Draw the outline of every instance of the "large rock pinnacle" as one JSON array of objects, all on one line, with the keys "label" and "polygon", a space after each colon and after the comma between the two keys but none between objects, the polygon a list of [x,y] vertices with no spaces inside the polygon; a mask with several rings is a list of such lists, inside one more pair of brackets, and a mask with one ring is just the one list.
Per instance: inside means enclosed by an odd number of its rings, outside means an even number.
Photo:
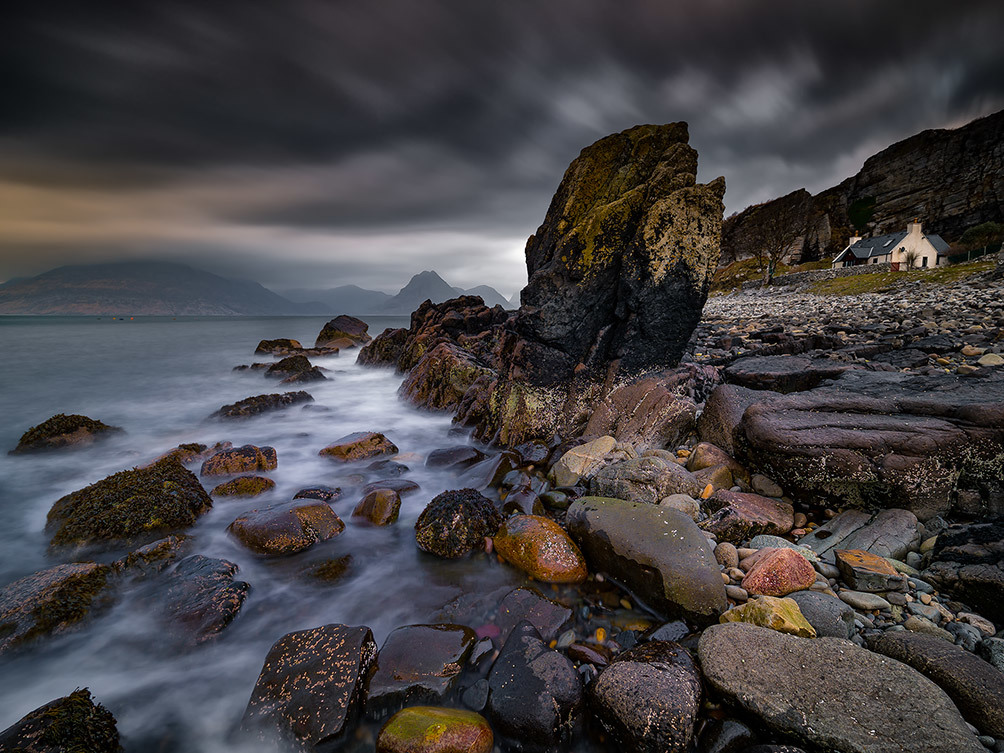
[{"label": "large rock pinnacle", "polygon": [[507,443],[571,428],[605,391],[643,373],[676,365],[699,318],[719,256],[725,182],[722,177],[704,186],[696,183],[697,153],[688,143],[687,125],[683,122],[665,125],[642,125],[604,138],[584,149],[568,168],[541,225],[526,245],[529,284],[522,292],[522,306],[500,346],[500,373],[489,404],[489,428],[499,429]]}]

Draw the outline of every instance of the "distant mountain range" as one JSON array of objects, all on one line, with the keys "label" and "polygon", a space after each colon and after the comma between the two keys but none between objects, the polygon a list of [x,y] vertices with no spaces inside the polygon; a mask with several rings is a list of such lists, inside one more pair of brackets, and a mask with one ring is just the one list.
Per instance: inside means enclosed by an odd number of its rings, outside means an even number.
[{"label": "distant mountain range", "polygon": [[327,290],[292,290],[280,295],[252,281],[230,279],[181,264],[155,261],[134,261],[60,267],[34,277],[13,279],[0,286],[0,315],[168,315],[179,316],[250,315],[408,315],[428,297],[437,303],[466,293],[482,296],[488,306],[498,304],[508,307],[510,303],[488,285],[467,291],[449,286],[436,272],[428,271],[416,275],[394,296],[349,285]]}]

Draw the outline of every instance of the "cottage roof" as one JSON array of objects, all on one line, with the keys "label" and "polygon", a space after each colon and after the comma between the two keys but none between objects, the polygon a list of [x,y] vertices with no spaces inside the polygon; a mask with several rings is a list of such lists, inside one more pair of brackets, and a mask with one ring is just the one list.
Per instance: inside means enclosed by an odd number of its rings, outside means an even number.
[{"label": "cottage roof", "polygon": [[934,234],[926,236],[928,240],[935,248],[939,256],[944,256],[949,254],[951,250],[950,246],[940,235]]},{"label": "cottage roof", "polygon": [[907,232],[900,232],[869,238],[862,239],[847,248],[857,259],[869,258],[891,254],[896,247],[906,238]]}]

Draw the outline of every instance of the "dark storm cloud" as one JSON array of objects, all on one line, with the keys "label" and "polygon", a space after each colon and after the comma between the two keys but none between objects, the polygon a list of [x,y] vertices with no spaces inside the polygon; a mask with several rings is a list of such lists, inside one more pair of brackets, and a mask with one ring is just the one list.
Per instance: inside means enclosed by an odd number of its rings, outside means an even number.
[{"label": "dark storm cloud", "polygon": [[[520,283],[519,244],[538,224],[566,165],[583,146],[608,133],[642,122],[686,120],[701,157],[701,179],[727,175],[729,211],[804,186],[818,191],[853,173],[870,153],[924,128],[958,124],[1004,106],[1004,46],[998,44],[1004,9],[999,2],[739,2],[605,2],[512,0],[502,3],[390,0],[375,3],[137,0],[104,8],[95,3],[21,3],[0,28],[0,85],[9,104],[0,118],[0,247],[8,274],[60,257],[57,248],[89,248],[200,257],[244,255],[265,282],[299,273],[383,278],[393,270],[453,264],[512,288]],[[473,270],[459,248],[508,239],[506,257]],[[25,248],[48,249],[32,261],[14,259]],[[282,242],[283,274],[267,250]],[[369,264],[358,262],[360,243],[371,250]],[[379,254],[379,238],[400,252]],[[4,198],[18,216],[4,216]],[[443,241],[453,231],[467,240]]]}]

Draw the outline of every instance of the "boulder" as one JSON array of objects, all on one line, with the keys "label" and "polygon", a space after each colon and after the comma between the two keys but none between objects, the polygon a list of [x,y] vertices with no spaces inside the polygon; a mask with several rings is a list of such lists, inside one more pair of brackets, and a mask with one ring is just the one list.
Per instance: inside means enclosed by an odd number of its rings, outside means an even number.
[{"label": "boulder", "polygon": [[768,596],[763,596],[730,609],[721,615],[720,623],[740,622],[767,628],[783,633],[809,638],[815,638],[817,633],[801,612],[798,603],[789,598],[779,598]]},{"label": "boulder", "polygon": [[553,748],[568,740],[582,701],[582,683],[572,663],[565,655],[547,647],[531,623],[523,622],[516,626],[505,643],[488,676],[489,693],[487,712],[495,730],[500,736],[513,739],[517,747],[534,750]]},{"label": "boulder", "polygon": [[850,639],[855,633],[855,610],[840,599],[831,595],[811,590],[804,590],[789,594],[786,598],[795,602],[803,616],[814,629],[817,636]]},{"label": "boulder", "polygon": [[836,550],[851,549],[862,550],[881,557],[900,560],[919,543],[920,537],[917,518],[911,511],[899,509],[887,509],[874,514],[852,509],[844,511],[800,540],[800,545],[813,551],[825,561],[834,562]]},{"label": "boulder", "polygon": [[433,450],[428,455],[425,463],[427,467],[464,468],[479,462],[485,458],[485,454],[476,448],[468,445],[457,446]]},{"label": "boulder", "polygon": [[572,448],[565,452],[551,468],[549,474],[555,485],[559,487],[571,487],[578,483],[581,478],[587,477],[601,465],[606,455],[611,452],[616,444],[616,438],[606,435]]},{"label": "boulder", "polygon": [[58,414],[31,428],[22,435],[16,447],[8,453],[12,455],[90,444],[99,439],[118,432],[123,432],[121,428],[108,425],[83,415],[73,414]]},{"label": "boulder", "polygon": [[176,563],[189,550],[193,540],[185,535],[172,535],[138,548],[115,562],[112,566],[117,570],[133,577],[141,577],[162,572],[170,566]]},{"label": "boulder", "polygon": [[399,395],[416,406],[437,411],[456,411],[464,396],[478,378],[491,373],[489,367],[472,354],[451,343],[442,342],[423,355],[410,371],[399,388]]},{"label": "boulder", "polygon": [[357,357],[357,363],[364,365],[377,366],[396,366],[398,361],[402,354],[409,335],[409,330],[404,328],[388,329],[378,335],[367,345],[361,349]]},{"label": "boulder", "polygon": [[467,627],[451,624],[411,625],[398,628],[390,633],[380,650],[372,669],[367,687],[366,714],[375,719],[383,718],[406,706],[425,703],[438,704],[444,702],[455,685],[477,639],[474,631]]},{"label": "boulder", "polygon": [[397,453],[399,449],[381,433],[371,432],[357,432],[342,437],[319,451],[319,455],[341,462],[350,462],[364,460]]},{"label": "boulder", "polygon": [[379,732],[376,749],[378,753],[490,753],[493,749],[494,736],[486,719],[475,712],[458,709],[423,706],[418,706],[402,710],[389,720]]},{"label": "boulder", "polygon": [[266,377],[284,378],[305,372],[309,372],[313,367],[308,358],[301,354],[298,354],[285,357],[278,361],[268,365],[265,370]]},{"label": "boulder", "polygon": [[770,550],[761,550],[766,552],[747,573],[740,584],[748,593],[765,596],[782,597],[796,591],[807,589],[816,581],[816,572],[812,564],[795,550],[786,548]]},{"label": "boulder", "polygon": [[512,445],[558,432],[565,435],[589,414],[589,407],[604,396],[604,383],[626,383],[644,373],[676,365],[698,321],[718,259],[725,180],[696,184],[697,152],[689,146],[686,123],[643,125],[604,138],[583,150],[566,171],[541,226],[526,244],[529,284],[522,290],[520,307],[499,345],[500,372],[482,432],[487,437],[500,430],[502,442]]},{"label": "boulder", "polygon": [[159,604],[172,631],[178,634],[184,642],[194,645],[200,644],[214,638],[231,623],[241,609],[251,586],[234,578],[239,568],[236,564],[226,560],[210,558],[196,554],[183,559],[167,577],[167,588]]},{"label": "boulder", "polygon": [[605,572],[628,587],[646,605],[666,617],[686,617],[700,624],[710,624],[726,607],[725,590],[719,567],[703,533],[690,518],[676,510],[653,505],[606,498],[584,497],[571,504],[566,519],[569,532],[579,545],[591,570]]},{"label": "boulder", "polygon": [[375,525],[384,526],[393,523],[398,519],[401,503],[401,498],[397,491],[389,489],[378,489],[368,493],[358,504],[352,512],[352,517],[363,518]]},{"label": "boulder", "polygon": [[314,366],[309,369],[295,373],[281,380],[279,385],[290,385],[305,384],[313,382],[329,380],[328,378],[319,367]]},{"label": "boulder", "polygon": [[318,501],[267,507],[261,510],[253,510],[239,516],[227,528],[228,532],[255,554],[268,556],[278,556],[294,554],[305,550],[317,543],[338,536],[344,529],[344,524],[326,503]]},{"label": "boulder", "polygon": [[[345,315],[341,315],[326,323],[322,328],[315,341],[315,347],[332,346],[336,341],[345,340],[349,341],[349,348],[353,345],[365,345],[373,339],[368,335],[368,325],[361,319]],[[337,347],[342,347],[344,343],[339,343]]]},{"label": "boulder", "polygon": [[281,339],[261,340],[255,350],[255,354],[270,354],[284,351],[301,349],[302,347],[299,341],[291,339]]},{"label": "boulder", "polygon": [[949,591],[998,625],[1004,622],[1004,517],[989,521],[953,525],[939,534],[931,554],[931,562],[922,574],[923,578],[943,589]]},{"label": "boulder", "polygon": [[16,753],[70,753],[78,751],[89,753],[123,753],[114,716],[104,707],[94,702],[88,688],[73,691],[69,696],[52,701],[36,709],[0,733],[0,750]]},{"label": "boulder", "polygon": [[120,472],[61,498],[54,503],[47,516],[47,530],[54,531],[49,546],[60,547],[114,544],[142,539],[150,540],[164,534],[187,528],[212,507],[212,501],[195,475],[183,467],[176,458],[167,458],[150,466]]},{"label": "boulder", "polygon": [[106,565],[91,563],[73,563],[59,565],[28,575],[5,586],[0,592],[0,656],[42,637],[59,634],[67,631],[101,607],[109,603],[111,596],[109,577],[113,569]]},{"label": "boulder", "polygon": [[222,483],[213,488],[210,494],[214,496],[224,496],[251,497],[259,495],[275,488],[275,482],[267,477],[257,476],[242,476]]},{"label": "boulder", "polygon": [[836,638],[805,639],[742,623],[711,626],[702,634],[698,648],[702,673],[714,690],[778,734],[800,741],[807,749],[861,753],[984,753],[981,745],[947,695],[932,682],[908,666]]},{"label": "boulder", "polygon": [[561,527],[548,518],[535,515],[516,515],[505,520],[494,537],[494,547],[500,557],[539,581],[549,583],[581,583],[588,575],[585,561],[578,548]]},{"label": "boulder", "polygon": [[942,688],[951,698],[966,719],[984,734],[999,738],[1004,737],[1004,674],[980,658],[960,647],[934,636],[907,632],[884,632],[868,643],[872,650],[907,664],[923,674]]},{"label": "boulder", "polygon": [[483,549],[485,537],[495,536],[503,519],[491,501],[473,489],[445,491],[433,499],[421,513],[415,524],[417,546],[423,551],[448,559],[460,558],[475,550]]},{"label": "boulder", "polygon": [[238,448],[223,450],[214,454],[201,465],[200,476],[223,476],[272,470],[277,467],[277,454],[274,448],[268,446],[260,447],[252,445],[245,445]]},{"label": "boulder", "polygon": [[765,402],[772,397],[781,397],[778,393],[763,392],[735,385],[725,384],[716,388],[708,398],[697,424],[698,433],[702,440],[717,446],[734,457],[745,447],[741,425],[743,416],[747,408],[754,403]]},{"label": "boulder", "polygon": [[793,526],[794,509],[789,503],[756,494],[730,491],[718,489],[703,504],[704,510],[711,514],[709,518],[699,524],[702,529],[714,534],[719,541],[728,541],[734,543],[741,543],[759,534],[775,535],[788,533]]},{"label": "boulder", "polygon": [[699,709],[701,693],[701,676],[690,654],[678,644],[665,641],[650,641],[618,655],[589,688],[590,704],[600,724],[618,751],[629,753],[685,753],[689,750]]},{"label": "boulder", "polygon": [[263,740],[273,744],[280,742],[303,749],[323,750],[337,745],[354,723],[361,708],[366,675],[378,651],[369,628],[332,624],[311,629],[289,633],[278,640],[269,651],[242,719],[242,728]]},{"label": "boulder", "polygon": [[277,393],[259,395],[246,398],[233,404],[225,405],[209,417],[213,418],[232,419],[245,418],[276,410],[283,409],[293,405],[313,402],[313,397],[305,391]]},{"label": "boulder", "polygon": [[700,498],[705,486],[682,466],[674,462],[666,453],[662,455],[651,455],[610,464],[600,469],[590,480],[590,492],[596,496],[611,497],[629,501],[656,504],[669,495],[685,494],[693,498]]},{"label": "boulder", "polygon": [[1004,378],[969,379],[947,375],[927,376],[894,372],[848,371],[829,386],[749,405],[741,424],[751,464],[787,488],[805,494],[827,495],[856,506],[900,507],[913,511],[922,521],[948,511],[960,475],[972,482],[991,481],[1004,477]]},{"label": "boulder", "polygon": [[496,623],[500,631],[500,640],[504,642],[508,637],[514,627],[521,622],[526,621],[533,625],[544,641],[548,642],[558,637],[561,632],[569,626],[572,618],[572,609],[543,596],[535,589],[528,587],[520,587],[507,594],[499,604]]},{"label": "boulder", "polygon": [[313,499],[328,502],[332,502],[338,500],[342,495],[341,487],[317,486],[300,489],[294,494],[293,499]]}]

